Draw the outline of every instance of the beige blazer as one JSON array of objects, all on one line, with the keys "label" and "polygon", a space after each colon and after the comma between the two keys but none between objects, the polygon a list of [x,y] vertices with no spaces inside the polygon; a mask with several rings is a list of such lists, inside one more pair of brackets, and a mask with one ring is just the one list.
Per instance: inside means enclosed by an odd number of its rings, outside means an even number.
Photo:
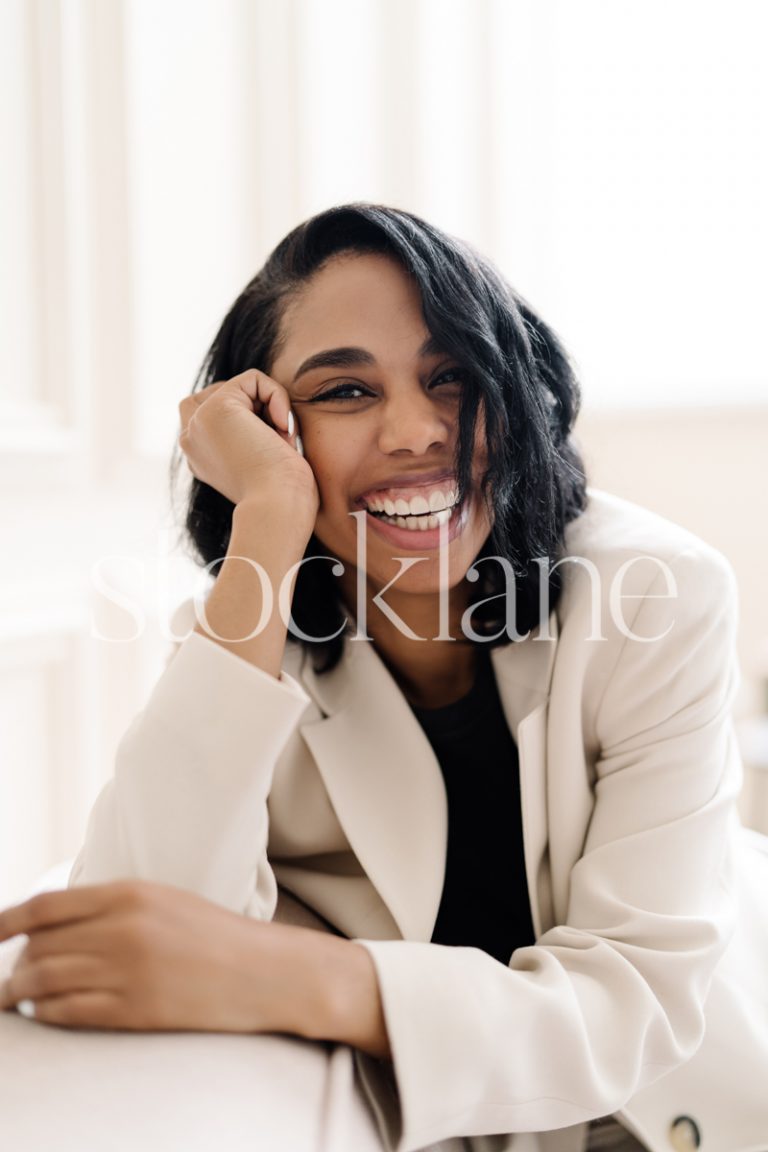
[{"label": "beige blazer", "polygon": [[[315,675],[300,649],[290,646],[280,682],[196,633],[188,634],[119,745],[114,777],[95,804],[72,884],[138,876],[178,884],[253,917],[273,917],[280,889],[332,929],[364,942],[376,964],[393,1055],[392,1066],[356,1054],[358,1069],[389,1148],[410,1152],[462,1134],[473,1148],[579,1152],[589,1119],[615,1111],[653,1152],[701,1145],[703,1152],[765,1152],[768,1147],[768,995],[766,991],[768,858],[745,844],[734,812],[741,771],[729,716],[735,685],[735,592],[732,574],[721,556],[679,527],[623,501],[592,491],[588,511],[568,529],[564,593],[546,628],[492,653],[503,708],[519,748],[526,869],[537,940],[503,965],[478,950],[429,944],[442,890],[447,828],[445,792],[438,763],[407,703],[369,642],[349,642],[342,662],[331,674]],[[182,636],[194,620],[191,602],[173,620]]]}]

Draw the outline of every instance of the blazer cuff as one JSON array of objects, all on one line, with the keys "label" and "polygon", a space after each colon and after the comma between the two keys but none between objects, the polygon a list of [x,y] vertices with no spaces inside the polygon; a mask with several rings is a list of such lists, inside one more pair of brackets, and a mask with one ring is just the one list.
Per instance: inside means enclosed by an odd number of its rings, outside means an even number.
[{"label": "blazer cuff", "polygon": [[236,655],[212,639],[193,631],[183,642],[158,681],[146,705],[145,716],[148,721],[157,720],[163,728],[179,728],[185,735],[193,728],[196,740],[211,744],[221,754],[225,746],[230,747],[242,758],[244,742],[253,738],[254,728],[258,728],[261,760],[277,757],[309,701],[309,697],[294,679],[282,671],[279,680]]}]

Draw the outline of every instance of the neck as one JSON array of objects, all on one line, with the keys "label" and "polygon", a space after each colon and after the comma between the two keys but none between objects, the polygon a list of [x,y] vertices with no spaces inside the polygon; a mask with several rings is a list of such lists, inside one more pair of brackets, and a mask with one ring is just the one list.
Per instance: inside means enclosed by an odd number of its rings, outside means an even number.
[{"label": "neck", "polygon": [[[373,641],[379,654],[408,701],[415,706],[438,707],[457,701],[472,688],[477,661],[477,649],[461,632],[461,617],[468,604],[467,592],[462,584],[450,590],[447,597],[447,613],[441,608],[438,595],[431,593],[398,593],[391,589],[386,601],[393,617],[387,616],[373,600],[375,590],[369,587],[366,615],[366,633]],[[355,586],[343,589],[348,608],[354,606]]]}]

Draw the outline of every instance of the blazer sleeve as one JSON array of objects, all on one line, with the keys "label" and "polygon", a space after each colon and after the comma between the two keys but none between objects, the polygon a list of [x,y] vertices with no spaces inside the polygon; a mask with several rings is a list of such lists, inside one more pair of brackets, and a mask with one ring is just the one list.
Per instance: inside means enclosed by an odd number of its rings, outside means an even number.
[{"label": "blazer sleeve", "polygon": [[[453,948],[418,942],[362,940],[376,966],[393,1058],[391,1066],[359,1053],[358,1066],[391,1150],[411,1152],[450,1136],[552,1130],[620,1110],[637,1091],[692,1056],[703,1038],[705,998],[713,971],[729,939],[734,918],[729,849],[740,770],[729,714],[736,679],[734,649],[736,594],[731,570],[717,553],[683,552],[670,563],[679,590],[676,601],[664,599],[665,586],[650,586],[639,602],[632,631],[637,635],[664,637],[648,643],[626,638],[621,644],[594,716],[600,751],[595,768],[594,809],[583,851],[571,874],[567,916],[531,946],[515,951],[508,968],[475,948]],[[580,748],[573,769],[583,771]]]},{"label": "blazer sleeve", "polygon": [[286,673],[278,681],[210,639],[192,631],[169,662],[145,705],[123,736],[117,749],[114,776],[98,797],[90,817],[84,845],[72,868],[69,885],[99,883],[122,878],[143,878],[175,885],[198,893],[229,909],[262,919],[273,917],[278,890],[266,853],[268,826],[266,803],[276,763],[309,698]]}]

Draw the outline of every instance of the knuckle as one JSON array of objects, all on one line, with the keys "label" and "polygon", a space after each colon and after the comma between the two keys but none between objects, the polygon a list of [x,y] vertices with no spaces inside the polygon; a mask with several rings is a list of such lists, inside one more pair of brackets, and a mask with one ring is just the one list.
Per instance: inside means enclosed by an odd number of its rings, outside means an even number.
[{"label": "knuckle", "polygon": [[131,907],[141,907],[145,903],[150,885],[145,881],[136,879],[118,880],[116,887],[119,900],[125,905]]},{"label": "knuckle", "polygon": [[64,1019],[62,1005],[59,1001],[53,1002],[41,1001],[35,1004],[35,1018],[38,1023],[66,1025],[67,1021]]},{"label": "knuckle", "polygon": [[121,989],[121,1000],[125,1013],[134,1023],[136,1027],[141,1027],[142,1022],[147,1021],[156,1015],[160,998],[153,990],[153,982],[145,977],[143,979],[136,981]]},{"label": "knuckle", "polygon": [[120,957],[121,968],[134,974],[142,968],[146,959],[147,950],[146,945],[146,933],[142,917],[139,913],[134,912],[123,916],[113,927],[110,941],[113,952]]},{"label": "knuckle", "polygon": [[79,1003],[79,1019],[83,1026],[97,1028],[124,1027],[125,1021],[118,1008],[118,1004],[110,998],[106,997],[95,998],[91,997],[86,1000],[82,997]]},{"label": "knuckle", "polygon": [[156,885],[147,881],[133,880],[120,883],[119,904],[121,915],[115,927],[123,945],[135,959],[142,960],[149,954],[153,932],[152,927],[155,922],[159,903]]},{"label": "knuckle", "polygon": [[42,1000],[36,1006],[36,1019],[42,1022],[71,1028],[92,1027],[104,1027],[108,1022],[104,1017],[103,1008],[94,1002],[92,998],[74,992],[72,995],[60,997],[54,1000]]},{"label": "knuckle", "polygon": [[60,976],[56,964],[49,960],[39,960],[29,972],[28,985],[30,998],[43,997],[57,993],[60,986]]},{"label": "knuckle", "polygon": [[54,894],[49,892],[37,894],[30,899],[28,903],[28,910],[30,918],[33,924],[43,923],[53,916],[55,903]]},{"label": "knuckle", "polygon": [[36,934],[30,937],[20,957],[19,964],[35,961],[41,956],[45,954],[45,934]]},{"label": "knuckle", "polygon": [[7,995],[13,1002],[33,998],[37,991],[37,974],[36,967],[25,964],[17,966],[7,982]]},{"label": "knuckle", "polygon": [[130,963],[130,981],[145,986],[151,984],[155,978],[157,957],[152,935],[143,924],[139,923],[125,925],[122,937],[124,955]]}]

